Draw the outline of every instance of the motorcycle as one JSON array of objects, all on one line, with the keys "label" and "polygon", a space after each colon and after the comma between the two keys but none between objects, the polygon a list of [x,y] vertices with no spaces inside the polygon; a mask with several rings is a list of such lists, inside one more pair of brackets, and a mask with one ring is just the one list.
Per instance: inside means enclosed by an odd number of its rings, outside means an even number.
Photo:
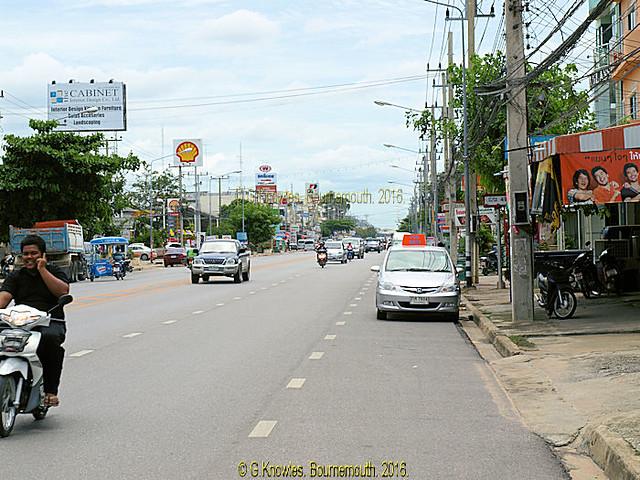
[{"label": "motorcycle", "polygon": [[354,259],[354,251],[352,248],[351,250],[347,250],[347,260],[350,261]]},{"label": "motorcycle", "polygon": [[0,310],[0,332],[0,437],[6,437],[10,435],[14,427],[17,414],[27,414],[31,413],[36,420],[41,420],[45,418],[49,407],[44,406],[43,371],[41,362],[36,353],[41,337],[41,333],[33,330],[37,327],[44,327],[49,326],[51,319],[50,312],[59,306],[61,307],[72,302],[74,298],[70,295],[64,295],[59,298],[56,306],[47,312],[41,311],[23,304]]},{"label": "motorcycle", "polygon": [[319,265],[323,268],[324,268],[327,263],[327,253],[325,252],[318,252],[317,255],[317,261]]},{"label": "motorcycle", "polygon": [[597,297],[603,293],[603,287],[599,280],[597,266],[591,261],[591,252],[582,252],[573,262],[571,268],[571,274],[573,281],[572,287],[577,290],[581,291],[585,298]]},{"label": "motorcycle", "polygon": [[117,280],[122,280],[126,274],[126,272],[123,265],[123,262],[119,261],[115,261],[113,264],[113,275],[116,279]]},{"label": "motorcycle", "polygon": [[483,256],[480,258],[481,262],[482,275],[486,276],[492,273],[496,273],[497,275],[498,269],[498,264],[497,251],[495,248],[488,252],[486,256]]},{"label": "motorcycle", "polygon": [[577,305],[577,300],[575,295],[571,288],[570,281],[570,275],[567,268],[560,264],[555,262],[549,262],[545,265],[548,267],[546,273],[539,272],[537,277],[540,293],[535,295],[538,303],[546,312],[549,317],[554,316],[559,319],[567,319],[572,317],[575,312]]},{"label": "motorcycle", "polygon": [[615,257],[607,248],[599,256],[597,267],[598,281],[604,286],[604,290],[608,293],[615,293],[619,295],[622,293],[621,276],[621,270]]},{"label": "motorcycle", "polygon": [[123,269],[126,276],[126,273],[130,273],[133,272],[133,267],[130,259],[125,259],[123,262]]},{"label": "motorcycle", "polygon": [[0,272],[3,278],[5,278],[13,271],[15,263],[15,257],[9,253],[0,261]]}]

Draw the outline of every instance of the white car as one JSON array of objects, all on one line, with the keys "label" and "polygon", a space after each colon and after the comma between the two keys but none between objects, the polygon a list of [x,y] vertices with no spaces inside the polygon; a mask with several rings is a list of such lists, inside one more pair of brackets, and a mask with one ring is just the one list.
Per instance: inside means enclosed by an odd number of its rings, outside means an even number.
[{"label": "white car", "polygon": [[325,247],[327,250],[327,261],[336,261],[342,263],[347,263],[347,255],[346,251],[343,246],[342,242],[336,240],[336,241],[325,241]]},{"label": "white car", "polygon": [[388,313],[406,313],[442,314],[454,321],[458,321],[459,309],[460,289],[456,274],[456,270],[446,249],[441,247],[421,246],[394,246],[389,249],[381,266],[372,266],[371,271],[379,272],[376,294],[377,319],[385,320]]},{"label": "white car", "polygon": [[150,259],[152,255],[152,250],[144,244],[133,243],[135,244],[131,244],[127,247],[134,257],[138,257],[142,260],[145,261]]}]

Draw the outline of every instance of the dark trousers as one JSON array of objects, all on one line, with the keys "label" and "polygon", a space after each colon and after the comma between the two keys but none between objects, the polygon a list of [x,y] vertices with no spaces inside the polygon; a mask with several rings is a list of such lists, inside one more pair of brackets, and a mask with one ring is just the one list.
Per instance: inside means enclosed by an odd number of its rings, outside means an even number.
[{"label": "dark trousers", "polygon": [[51,321],[49,327],[41,327],[36,330],[41,332],[41,339],[37,349],[37,354],[43,366],[43,374],[44,392],[47,393],[57,394],[61,376],[65,351],[62,345],[66,337],[66,322]]}]

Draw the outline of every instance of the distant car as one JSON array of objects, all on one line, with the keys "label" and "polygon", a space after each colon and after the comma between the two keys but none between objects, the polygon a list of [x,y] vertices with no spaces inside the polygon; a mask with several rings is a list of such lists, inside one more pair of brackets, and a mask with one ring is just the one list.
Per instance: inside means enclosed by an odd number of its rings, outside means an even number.
[{"label": "distant car", "polygon": [[163,257],[163,262],[165,267],[177,265],[185,265],[187,260],[187,253],[185,248],[181,247],[168,247],[165,251]]},{"label": "distant car", "polygon": [[379,253],[380,253],[382,249],[379,240],[378,240],[374,238],[367,238],[365,242],[365,250],[366,252],[375,251]]},{"label": "distant car", "polygon": [[201,277],[205,283],[212,276],[223,276],[232,277],[235,283],[239,283],[250,280],[250,251],[237,240],[224,239],[207,241],[202,244],[196,257],[195,257],[191,266],[191,280],[193,284],[199,283]]},{"label": "distant car", "polygon": [[327,261],[337,261],[341,263],[347,263],[347,254],[342,243],[336,240],[336,241],[325,241],[325,247],[327,250]]},{"label": "distant car", "polygon": [[364,258],[365,252],[365,245],[363,239],[356,237],[349,237],[341,239],[345,249],[350,242],[353,247],[355,256],[361,259]]},{"label": "distant car", "polygon": [[386,319],[388,313],[400,313],[407,312],[427,314],[443,314],[454,321],[458,321],[459,313],[460,288],[456,274],[456,270],[446,249],[441,247],[422,246],[412,247],[394,246],[389,249],[381,266],[374,266],[370,270],[379,272],[376,293],[377,319]]},{"label": "distant car", "polygon": [[[299,241],[299,246],[298,248],[303,250],[306,251],[311,251],[315,250],[315,241],[312,239],[305,239],[301,241]],[[302,245],[302,248],[300,248],[300,245]]]},{"label": "distant car", "polygon": [[146,261],[155,258],[155,254],[153,254],[151,249],[145,245],[137,243],[135,244],[130,244],[128,247],[128,251],[135,257],[139,257],[141,260]]}]

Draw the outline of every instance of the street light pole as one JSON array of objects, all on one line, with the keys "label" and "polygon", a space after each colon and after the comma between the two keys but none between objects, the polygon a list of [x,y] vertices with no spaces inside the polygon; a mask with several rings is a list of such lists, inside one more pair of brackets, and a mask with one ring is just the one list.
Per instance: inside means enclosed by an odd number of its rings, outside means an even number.
[{"label": "street light pole", "polygon": [[426,2],[455,9],[459,12],[460,18],[450,18],[447,9],[446,20],[457,20],[461,21],[461,32],[462,52],[463,60],[462,64],[463,96],[463,160],[464,168],[465,194],[464,198],[465,208],[465,278],[467,287],[472,287],[471,264],[471,259],[472,243],[475,235],[472,232],[470,205],[470,171],[468,153],[468,129],[467,104],[466,56],[464,26],[465,14],[461,9],[454,5],[439,2],[435,0],[425,0]]}]

